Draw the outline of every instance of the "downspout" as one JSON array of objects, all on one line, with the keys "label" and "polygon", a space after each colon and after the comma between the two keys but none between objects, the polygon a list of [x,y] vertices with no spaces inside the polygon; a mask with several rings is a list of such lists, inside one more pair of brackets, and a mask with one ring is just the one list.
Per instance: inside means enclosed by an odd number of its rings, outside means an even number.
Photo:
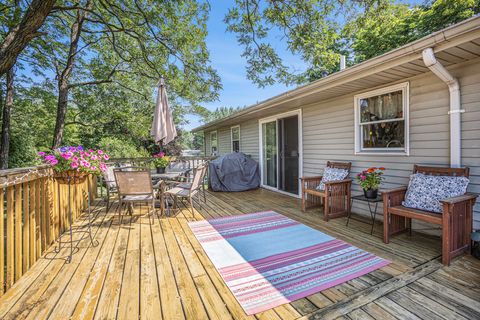
[{"label": "downspout", "polygon": [[450,116],[450,163],[451,167],[461,167],[461,113],[465,112],[465,110],[461,109],[460,86],[458,80],[450,74],[446,68],[441,63],[437,61],[432,48],[428,48],[423,50],[422,54],[424,63],[436,76],[446,83],[449,89],[450,97],[450,110],[448,113]]}]

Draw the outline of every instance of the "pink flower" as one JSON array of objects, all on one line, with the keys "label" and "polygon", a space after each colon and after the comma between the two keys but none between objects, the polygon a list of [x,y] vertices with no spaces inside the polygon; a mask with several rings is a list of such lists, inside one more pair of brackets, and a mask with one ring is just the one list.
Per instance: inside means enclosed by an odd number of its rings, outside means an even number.
[{"label": "pink flower", "polygon": [[102,155],[103,153],[103,151],[99,149],[98,151],[97,151],[99,155]]},{"label": "pink flower", "polygon": [[96,171],[97,169],[97,167],[95,166],[91,166],[91,170]]},{"label": "pink flower", "polygon": [[45,154],[45,152],[38,152],[39,157],[40,156],[44,156]]},{"label": "pink flower", "polygon": [[91,160],[96,161],[98,158],[98,156],[93,154],[91,157]]},{"label": "pink flower", "polygon": [[72,162],[71,164],[71,168],[74,169],[78,168],[78,162]]},{"label": "pink flower", "polygon": [[362,175],[361,177],[360,175],[360,178],[362,181],[366,180],[366,176]]},{"label": "pink flower", "polygon": [[105,160],[109,160],[109,156],[106,154],[105,153],[103,157],[104,159]]},{"label": "pink flower", "polygon": [[53,166],[57,164],[58,164],[58,160],[54,159],[50,161],[50,164]]}]

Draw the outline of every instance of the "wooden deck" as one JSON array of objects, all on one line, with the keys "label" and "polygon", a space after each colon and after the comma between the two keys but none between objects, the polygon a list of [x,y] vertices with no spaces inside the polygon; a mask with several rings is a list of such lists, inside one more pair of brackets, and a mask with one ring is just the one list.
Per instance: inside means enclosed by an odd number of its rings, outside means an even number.
[{"label": "wooden deck", "polygon": [[[55,255],[52,247],[0,300],[0,318],[5,319],[183,319],[386,319],[480,319],[480,261],[468,256],[456,259],[450,267],[444,267],[439,263],[440,239],[415,233],[411,236],[403,235],[393,238],[389,246],[381,242],[381,225],[377,226],[374,235],[370,236],[370,226],[351,220],[349,227],[345,227],[345,219],[337,219],[324,223],[318,210],[302,214],[298,200],[265,190],[241,193],[209,193],[207,201],[194,215],[184,209],[174,217],[155,219],[151,225],[145,208],[136,211],[133,216],[115,214],[115,207],[106,214],[101,200],[97,205],[93,232],[100,245],[92,247],[87,239],[81,240],[70,264],[65,263],[66,249]],[[390,265],[366,275],[300,300],[251,316],[246,315],[218,274],[187,225],[188,221],[260,211],[272,209],[328,234],[392,261]],[[73,235],[78,238],[85,234],[77,232]],[[77,221],[77,227],[82,228],[82,221]]]}]

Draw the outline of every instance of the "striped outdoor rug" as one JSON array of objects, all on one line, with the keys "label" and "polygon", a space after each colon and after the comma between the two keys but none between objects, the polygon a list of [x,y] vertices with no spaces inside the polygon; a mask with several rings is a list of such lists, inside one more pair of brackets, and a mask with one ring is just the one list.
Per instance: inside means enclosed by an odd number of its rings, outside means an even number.
[{"label": "striped outdoor rug", "polygon": [[247,314],[251,315],[296,300],[355,278],[387,265],[390,262],[385,260],[295,221],[273,211],[268,211],[189,223],[191,229],[227,285]]}]

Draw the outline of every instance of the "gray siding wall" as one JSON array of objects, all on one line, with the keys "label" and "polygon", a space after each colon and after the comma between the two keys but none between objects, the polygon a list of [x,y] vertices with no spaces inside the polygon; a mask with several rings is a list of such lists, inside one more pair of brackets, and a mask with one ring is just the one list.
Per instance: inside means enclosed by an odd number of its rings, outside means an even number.
[{"label": "gray siding wall", "polygon": [[[327,161],[352,161],[352,177],[362,170],[371,166],[383,166],[387,168],[382,188],[390,188],[407,184],[414,164],[437,165],[449,165],[449,95],[447,86],[431,73],[427,73],[407,80],[410,84],[410,107],[409,111],[410,149],[410,156],[354,155],[354,93],[308,105],[302,107],[303,127],[303,176],[320,175]],[[471,167],[469,192],[480,193],[480,59],[461,66],[457,66],[450,71],[460,80],[462,93],[462,106],[466,111],[462,116],[462,164]],[[241,151],[250,155],[258,161],[259,150],[258,129],[258,118],[241,123]],[[230,152],[230,127],[218,130],[221,154]],[[480,201],[476,204],[474,228],[480,229]],[[353,211],[368,214],[367,207],[354,203]],[[352,194],[362,193],[360,187],[354,181]]]},{"label": "gray siding wall", "polygon": [[240,143],[241,147],[240,151],[250,156],[254,159],[258,161],[259,159],[259,134],[258,119],[254,119],[243,123],[240,126],[241,135],[241,139]]}]

